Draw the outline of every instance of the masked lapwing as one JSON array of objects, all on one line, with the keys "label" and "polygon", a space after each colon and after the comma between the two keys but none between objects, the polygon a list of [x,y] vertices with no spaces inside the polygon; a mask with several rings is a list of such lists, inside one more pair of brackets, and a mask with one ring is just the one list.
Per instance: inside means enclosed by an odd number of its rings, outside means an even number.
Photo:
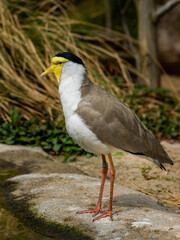
[{"label": "masked lapwing", "polygon": [[[79,214],[84,213],[93,213],[93,217],[100,213],[100,215],[93,220],[97,220],[109,216],[112,221],[112,210],[113,190],[115,174],[115,170],[111,154],[115,152],[123,151],[146,158],[158,165],[161,169],[165,169],[163,165],[164,163],[173,164],[173,162],[153,135],[143,124],[133,111],[120,100],[102,88],[93,83],[88,77],[87,70],[82,60],[75,55],[69,52],[62,52],[64,53],[59,53],[52,58],[52,66],[42,73],[41,77],[53,72],[54,72],[59,84],[59,92],[65,118],[66,129],[69,134],[77,143],[80,146],[87,151],[102,156],[102,165],[103,171],[98,203],[96,208],[78,212]],[[107,155],[109,160],[111,181],[110,186],[110,199],[108,211],[101,212],[101,205],[104,186],[108,170],[108,164],[105,155]]]}]

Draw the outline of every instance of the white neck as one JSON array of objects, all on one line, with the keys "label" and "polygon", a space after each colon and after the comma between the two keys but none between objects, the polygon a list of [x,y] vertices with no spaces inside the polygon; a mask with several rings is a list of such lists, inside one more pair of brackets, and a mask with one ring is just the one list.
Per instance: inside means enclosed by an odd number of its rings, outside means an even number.
[{"label": "white neck", "polygon": [[86,71],[85,67],[81,64],[74,63],[70,61],[66,63],[65,63],[62,69],[62,71],[60,79],[59,89],[60,97],[63,108],[64,115],[66,119],[72,115],[77,108],[79,103],[81,100],[81,95],[80,88],[81,88]]}]

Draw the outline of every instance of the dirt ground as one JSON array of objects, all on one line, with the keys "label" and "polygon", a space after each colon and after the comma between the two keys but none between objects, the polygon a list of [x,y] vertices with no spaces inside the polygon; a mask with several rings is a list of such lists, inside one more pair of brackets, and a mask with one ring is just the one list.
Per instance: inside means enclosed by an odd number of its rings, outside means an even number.
[{"label": "dirt ground", "polygon": [[[176,207],[180,207],[180,143],[173,143],[163,142],[162,144],[174,162],[173,166],[169,165],[165,165],[166,171],[162,170],[154,164],[142,158],[137,157],[130,154],[118,153],[113,155],[113,159],[116,171],[115,183],[123,186],[138,190],[144,193],[152,196],[159,200],[160,202],[172,205]],[[101,178],[101,157],[96,157],[88,158],[81,156],[74,162],[69,163],[70,166],[73,166],[84,172],[86,174],[90,176]]]}]

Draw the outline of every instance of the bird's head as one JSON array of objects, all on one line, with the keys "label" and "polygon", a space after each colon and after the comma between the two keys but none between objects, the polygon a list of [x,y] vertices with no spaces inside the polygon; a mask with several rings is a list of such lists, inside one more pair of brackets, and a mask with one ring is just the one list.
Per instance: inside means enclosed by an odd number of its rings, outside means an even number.
[{"label": "bird's head", "polygon": [[58,82],[59,83],[63,66],[67,63],[70,62],[83,65],[84,67],[84,64],[80,58],[73,54],[69,52],[62,52],[64,53],[59,53],[54,56],[51,61],[52,61],[52,65],[41,74],[41,77],[45,77],[44,76],[54,72]]}]

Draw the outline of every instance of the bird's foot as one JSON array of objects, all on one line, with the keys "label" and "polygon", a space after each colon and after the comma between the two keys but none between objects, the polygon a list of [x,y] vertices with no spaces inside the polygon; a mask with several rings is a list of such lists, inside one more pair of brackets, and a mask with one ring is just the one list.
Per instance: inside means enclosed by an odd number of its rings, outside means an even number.
[{"label": "bird's foot", "polygon": [[90,213],[94,213],[93,216],[93,217],[97,215],[100,211],[101,207],[99,206],[98,206],[94,209],[90,208],[90,209],[82,211],[75,212],[78,214]]},{"label": "bird's foot", "polygon": [[100,211],[101,215],[93,219],[93,222],[98,220],[102,218],[108,217],[108,215],[113,222],[112,213],[112,211],[110,210],[106,211]]}]

